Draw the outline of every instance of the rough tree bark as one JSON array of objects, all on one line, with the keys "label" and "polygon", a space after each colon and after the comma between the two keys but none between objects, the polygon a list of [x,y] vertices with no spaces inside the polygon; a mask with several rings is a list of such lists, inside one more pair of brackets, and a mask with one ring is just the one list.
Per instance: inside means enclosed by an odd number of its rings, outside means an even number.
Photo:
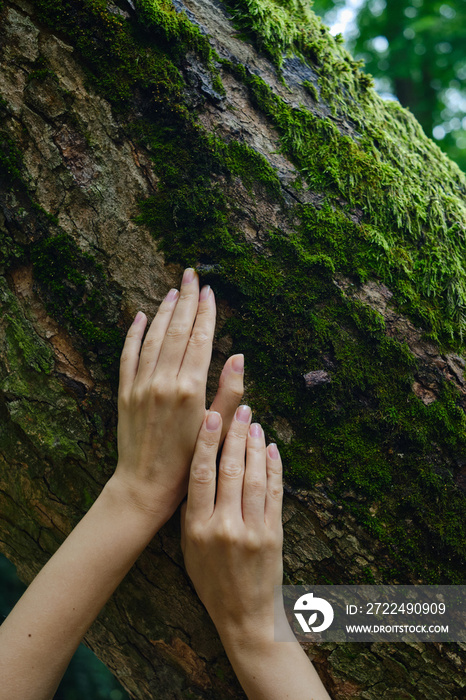
[{"label": "rough tree bark", "polygon": [[[114,468],[118,355],[125,330],[138,308],[152,316],[166,290],[178,281],[183,264],[194,264],[216,288],[220,309],[210,393],[227,354],[244,349],[247,363],[247,399],[285,455],[287,496],[284,509],[286,581],[299,583],[411,582],[464,583],[466,455],[464,360],[464,177],[425,136],[411,115],[394,103],[381,102],[360,69],[303,4],[234,0],[226,4],[204,0],[120,0],[5,0],[0,12],[0,309],[0,547],[28,583],[89,506]],[[185,575],[180,552],[178,524],[174,517],[139,560],[85,639],[135,698],[218,698],[243,697],[214,630]],[[308,649],[334,698],[446,700],[464,698],[464,644],[328,644]]]}]

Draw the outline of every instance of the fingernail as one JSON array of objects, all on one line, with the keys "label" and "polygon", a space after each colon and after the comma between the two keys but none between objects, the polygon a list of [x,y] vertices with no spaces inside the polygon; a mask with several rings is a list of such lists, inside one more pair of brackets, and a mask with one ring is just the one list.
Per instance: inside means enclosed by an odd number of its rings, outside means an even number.
[{"label": "fingernail", "polygon": [[239,422],[248,423],[251,415],[251,411],[250,407],[246,405],[241,405],[243,406],[239,406],[236,412],[236,418]]},{"label": "fingernail", "polygon": [[239,373],[243,373],[244,371],[244,355],[242,354],[240,355],[234,356],[232,360],[232,365],[233,371]]},{"label": "fingernail", "polygon": [[208,297],[210,293],[210,287],[208,284],[201,289],[200,296],[200,301],[205,301]]},{"label": "fingernail", "polygon": [[215,431],[219,428],[221,420],[220,414],[214,411],[210,411],[208,415],[206,421],[206,429],[211,432]]},{"label": "fingernail", "polygon": [[268,445],[268,449],[269,457],[272,459],[278,459],[279,457],[279,453],[277,445],[275,443],[271,443]]},{"label": "fingernail", "polygon": [[260,438],[262,435],[262,430],[261,425],[257,423],[253,423],[250,427],[249,432],[251,437],[256,438]]},{"label": "fingernail", "polygon": [[140,322],[144,316],[143,312],[139,311],[138,312],[133,321],[133,325],[134,325]]},{"label": "fingernail", "polygon": [[171,289],[168,293],[165,298],[165,301],[169,302],[173,301],[177,298],[179,293],[177,289]]},{"label": "fingernail", "polygon": [[195,275],[195,271],[193,268],[189,268],[184,271],[182,282],[183,284],[187,284],[191,283],[194,279]]}]

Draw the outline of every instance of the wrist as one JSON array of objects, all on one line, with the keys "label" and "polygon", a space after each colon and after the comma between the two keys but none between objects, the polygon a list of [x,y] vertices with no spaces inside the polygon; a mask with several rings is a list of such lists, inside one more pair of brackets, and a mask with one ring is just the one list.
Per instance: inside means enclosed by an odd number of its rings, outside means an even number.
[{"label": "wrist", "polygon": [[244,678],[249,676],[251,670],[270,665],[270,660],[275,658],[278,644],[274,640],[273,625],[267,624],[261,627],[255,625],[245,624],[234,628],[218,630],[221,641],[230,662],[240,682],[245,690]]},{"label": "wrist", "polygon": [[105,485],[101,497],[106,499],[110,508],[140,524],[140,528],[157,531],[173,514],[178,504],[173,497],[160,491],[155,494],[150,490],[141,486],[115,472]]},{"label": "wrist", "polygon": [[222,620],[221,624],[216,624],[217,630],[224,646],[248,652],[257,649],[265,650],[276,644],[275,639],[295,641],[294,635],[290,627],[285,611],[281,594],[276,589],[275,596],[279,596],[264,609],[235,620]]},{"label": "wrist", "polygon": [[227,649],[244,650],[246,651],[265,647],[274,641],[274,621],[273,617],[264,618],[253,616],[241,621],[225,621],[221,624],[217,624],[217,630],[224,646]]},{"label": "wrist", "polygon": [[[244,626],[240,635],[238,629],[232,636],[222,637],[222,641],[231,664],[247,696],[256,700],[276,700],[286,697],[313,698],[317,700],[330,700],[330,699],[308,657],[296,639],[288,625],[290,637],[287,641],[292,643],[281,643],[275,640],[273,620],[268,619],[259,630],[255,624],[252,628],[248,625]],[[280,620],[276,620],[275,625],[280,624]]]}]

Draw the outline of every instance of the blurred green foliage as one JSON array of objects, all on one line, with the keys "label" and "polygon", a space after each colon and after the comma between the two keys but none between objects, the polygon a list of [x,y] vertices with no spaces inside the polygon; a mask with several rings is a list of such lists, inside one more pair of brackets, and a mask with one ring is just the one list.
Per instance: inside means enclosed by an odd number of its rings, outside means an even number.
[{"label": "blurred green foliage", "polygon": [[[53,699],[56,700],[128,700],[129,696],[110,672],[87,647],[81,644],[74,656]],[[14,565],[0,553],[0,624],[8,614],[25,589],[25,585],[18,579]]]},{"label": "blurred green foliage", "polygon": [[377,90],[382,94],[396,96],[403,106],[408,107],[416,117],[429,137],[433,137],[441,148],[466,172],[466,54],[464,47],[466,36],[466,0],[315,0],[313,10],[322,16],[326,24],[346,26],[344,36],[348,48],[355,57],[364,59],[367,71],[375,77]]}]

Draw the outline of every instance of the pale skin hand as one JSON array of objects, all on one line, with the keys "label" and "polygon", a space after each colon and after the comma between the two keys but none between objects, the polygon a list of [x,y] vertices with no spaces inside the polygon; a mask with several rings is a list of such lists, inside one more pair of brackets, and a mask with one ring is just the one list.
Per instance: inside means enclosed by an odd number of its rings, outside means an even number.
[{"label": "pale skin hand", "polygon": [[[215,304],[212,292],[205,288],[200,296],[197,275],[186,272],[179,296],[174,291],[164,300],[141,348],[146,321],[144,314],[138,316],[128,333],[123,352],[120,373],[118,440],[119,460],[116,470],[89,511],[38,575],[0,628],[0,700],[51,700],[73,653],[100,610],[157,531],[173,513],[185,493],[189,467],[199,429],[205,415],[205,389],[215,323]],[[242,393],[242,356],[234,356],[227,361],[221,375],[219,390],[212,406],[222,413],[226,424],[230,423]]]},{"label": "pale skin hand", "polygon": [[[282,465],[276,445],[266,447],[263,430],[259,424],[250,425],[251,410],[243,405],[237,411],[224,443],[216,479],[216,462],[222,430],[221,415],[212,412],[208,414],[200,431],[191,468],[187,502],[182,511],[182,547],[187,571],[200,598],[216,626],[237,677],[250,700],[331,700],[307,656],[297,642],[274,642],[274,586],[282,584]],[[287,625],[283,612],[282,625]]]},{"label": "pale skin hand", "polygon": [[[212,342],[215,326],[215,303],[213,291],[208,287],[203,288],[200,295],[197,275],[191,270],[186,270],[179,296],[177,290],[171,290],[163,302],[147,333],[140,355],[139,351],[147,320],[143,314],[138,314],[128,333],[121,359],[120,372],[118,442],[119,459],[113,482],[123,485],[123,492],[143,509],[154,510],[166,509],[169,518],[186,493],[190,465],[199,429],[205,415],[207,373],[210,365]],[[229,359],[223,370],[218,391],[211,408],[221,413],[229,426],[243,391],[242,370],[243,358],[240,354]]]}]

